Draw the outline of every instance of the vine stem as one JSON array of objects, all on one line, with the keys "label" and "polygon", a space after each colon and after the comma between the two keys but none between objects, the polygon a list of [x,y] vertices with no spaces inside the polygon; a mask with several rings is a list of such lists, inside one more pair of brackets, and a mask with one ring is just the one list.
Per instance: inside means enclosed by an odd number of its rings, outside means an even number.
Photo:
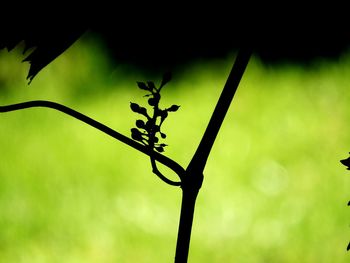
[{"label": "vine stem", "polygon": [[38,100],[34,101],[31,101],[15,104],[0,106],[0,113],[9,112],[28,108],[39,107],[44,107],[54,109],[64,113],[81,121],[95,128],[116,139],[141,152],[147,155],[163,164],[173,170],[181,179],[185,172],[184,168],[176,162],[169,158],[157,152],[153,151],[150,152],[147,147],[127,137],[105,125],[83,114],[68,107],[55,102],[48,101],[42,100]]},{"label": "vine stem", "polygon": [[186,175],[182,181],[181,187],[182,189],[182,200],[177,242],[175,256],[175,263],[187,263],[188,257],[193,220],[196,200],[203,181],[203,172],[209,155],[217,135],[237,89],[240,81],[248,64],[252,51],[248,48],[239,50],[234,64],[215,108],[205,132],[197,149],[193,157],[186,170]]},{"label": "vine stem", "polygon": [[[182,199],[175,258],[175,263],[187,263],[194,213],[196,200],[203,181],[203,172],[210,152],[223,121],[248,63],[252,52],[250,49],[241,49],[238,53],[235,62],[224,87],[202,139],[193,157],[186,170],[176,162],[169,158],[161,154],[154,151],[150,151],[149,148],[123,135],[103,124],[83,114],[61,104],[49,101],[38,100],[9,105],[0,106],[0,112],[7,112],[35,107],[42,107],[51,108],[60,111],[77,119],[101,131],[143,153],[150,156],[153,170],[161,179],[169,184],[182,187]],[[173,182],[162,175],[159,171],[156,166],[155,160],[165,165],[175,172],[180,178],[182,182]]]}]

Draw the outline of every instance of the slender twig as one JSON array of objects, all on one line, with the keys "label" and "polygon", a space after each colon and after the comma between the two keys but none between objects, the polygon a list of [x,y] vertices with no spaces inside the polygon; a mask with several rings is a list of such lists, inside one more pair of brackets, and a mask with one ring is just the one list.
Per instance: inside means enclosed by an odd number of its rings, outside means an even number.
[{"label": "slender twig", "polygon": [[150,153],[149,148],[125,136],[103,124],[87,116],[68,107],[55,102],[40,100],[36,101],[31,101],[15,104],[0,106],[0,112],[7,112],[29,108],[36,107],[44,107],[54,109],[60,111],[85,123],[101,131],[118,140],[139,151],[153,158],[168,167],[181,177],[185,172],[184,168],[176,162],[169,158],[159,153],[155,152]]},{"label": "slender twig", "polygon": [[203,172],[205,166],[212,147],[227,112],[232,101],[241,79],[251,56],[252,50],[248,48],[242,48],[238,53],[234,64],[229,75],[219,99],[217,103],[208,125],[199,145],[187,169],[193,169],[190,167],[195,167],[199,172]]},{"label": "slender twig", "polygon": [[251,50],[245,49],[241,49],[238,53],[235,62],[224,87],[208,125],[199,145],[191,161],[186,170],[186,176],[182,181],[182,200],[178,233],[175,258],[175,263],[186,263],[188,258],[191,235],[196,199],[202,184],[203,178],[203,173],[206,163],[208,157],[216,137],[236,91],[250,58]]},{"label": "slender twig", "polygon": [[[153,150],[154,142],[152,138],[148,145],[144,145],[133,140],[100,123],[95,120],[72,109],[57,103],[48,101],[32,101],[16,104],[4,106],[0,106],[0,112],[5,112],[34,107],[45,107],[55,109],[86,123],[139,151],[150,156],[153,172],[161,179],[168,184],[176,186],[181,186],[182,192],[182,200],[175,258],[175,263],[186,263],[188,256],[196,199],[202,184],[203,178],[203,172],[210,152],[220,128],[234,96],[242,76],[250,59],[251,50],[243,49],[238,52],[237,57],[211,118],[207,128],[197,149],[191,161],[186,170],[176,162],[165,156]],[[160,162],[175,172],[180,178],[181,182],[176,182],[169,179],[162,174],[157,168],[156,161]],[[157,118],[153,117],[154,125]]]}]

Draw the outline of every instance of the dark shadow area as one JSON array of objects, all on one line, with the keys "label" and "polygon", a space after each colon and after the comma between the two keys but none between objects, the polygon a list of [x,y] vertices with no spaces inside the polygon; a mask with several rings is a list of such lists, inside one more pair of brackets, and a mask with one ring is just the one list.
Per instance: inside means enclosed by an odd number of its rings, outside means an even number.
[{"label": "dark shadow area", "polygon": [[[129,63],[148,70],[160,71],[172,69],[184,64],[205,58],[218,58],[226,56],[234,51],[238,51],[238,55],[200,143],[194,155],[186,169],[161,154],[167,145],[159,142],[160,138],[165,139],[166,135],[161,132],[161,125],[170,112],[176,112],[180,106],[174,105],[164,109],[159,108],[160,90],[170,79],[170,75],[164,75],[160,87],[156,88],[153,82],[138,82],[138,88],[148,91],[147,97],[148,105],[153,108],[153,116],[149,115],[144,107],[132,102],[130,106],[132,111],[144,117],[135,122],[137,128],[130,129],[132,140],[87,116],[60,104],[47,101],[32,101],[4,106],[0,106],[0,111],[5,112],[35,107],[44,107],[58,110],[90,125],[150,157],[153,173],[169,185],[180,186],[182,191],[182,200],[175,262],[187,262],[196,199],[204,178],[203,173],[208,158],[218,133],[253,52],[266,64],[285,63],[295,63],[307,65],[315,59],[336,59],[350,47],[350,37],[343,24],[331,25],[320,20],[301,20],[291,26],[283,23],[284,19],[270,23],[265,22],[262,16],[250,18],[257,23],[247,23],[242,17],[249,17],[250,13],[243,12],[240,16],[234,16],[239,10],[229,9],[228,6],[201,12],[180,12],[183,8],[160,11],[156,9],[139,7],[138,9],[113,7],[113,12],[103,12],[104,19],[100,20],[98,15],[89,11],[81,17],[76,14],[66,17],[64,13],[59,16],[44,13],[45,18],[39,23],[31,23],[30,17],[37,15],[26,9],[26,27],[21,24],[0,22],[4,29],[1,33],[0,49],[6,48],[10,50],[17,46],[21,41],[25,42],[24,52],[31,50],[24,60],[32,64],[27,77],[30,81],[46,66],[66,50],[76,41],[86,33],[101,40],[107,48],[110,55],[116,63]],[[179,175],[180,181],[172,181],[159,172],[155,160],[166,165]],[[350,158],[340,161],[349,168]],[[65,18],[65,24],[58,22]]]},{"label": "dark shadow area", "polygon": [[10,50],[23,40],[26,44],[26,49],[36,48],[25,60],[32,64],[27,78],[31,79],[44,67],[63,52],[86,32],[103,41],[112,59],[117,63],[130,63],[147,70],[162,71],[166,69],[171,70],[175,67],[196,60],[206,58],[219,58],[228,55],[242,46],[250,46],[255,54],[266,64],[272,64],[281,62],[307,64],[315,58],[335,59],[350,48],[350,36],[347,29],[347,24],[340,19],[326,19],[331,12],[331,6],[323,12],[312,12],[302,11],[298,9],[296,13],[287,14],[284,8],[271,10],[267,7],[257,6],[259,12],[254,12],[249,8],[242,8],[237,2],[231,6],[204,4],[200,7],[188,6],[166,5],[162,6],[142,5],[133,6],[125,4],[118,6],[107,5],[103,7],[88,5],[82,10],[61,9],[56,13],[46,11],[44,6],[39,11],[34,7],[28,7],[23,9],[13,8],[1,19],[0,44],[0,49],[5,48]]}]

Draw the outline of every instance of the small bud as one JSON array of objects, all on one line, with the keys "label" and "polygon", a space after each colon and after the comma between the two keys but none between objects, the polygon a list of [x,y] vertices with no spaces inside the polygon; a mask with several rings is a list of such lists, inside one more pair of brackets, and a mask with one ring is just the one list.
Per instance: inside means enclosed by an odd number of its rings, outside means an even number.
[{"label": "small bud", "polygon": [[138,87],[143,90],[147,90],[150,91],[152,90],[143,82],[137,82]]},{"label": "small bud", "polygon": [[161,138],[165,139],[166,138],[166,134],[164,133],[159,133],[161,134]]},{"label": "small bud", "polygon": [[148,104],[151,106],[155,106],[157,104],[157,100],[156,102],[155,98],[151,98],[149,99],[148,100]]},{"label": "small bud", "polygon": [[137,120],[136,122],[136,126],[139,128],[144,128],[145,126],[145,124],[143,120]]},{"label": "small bud", "polygon": [[132,128],[131,130],[132,136],[131,134],[132,139],[136,140],[137,141],[141,141],[143,140],[142,135],[142,133],[136,128]]},{"label": "small bud", "polygon": [[134,112],[135,112],[139,113],[140,111],[140,106],[138,104],[134,103],[131,102],[130,105],[131,110]]},{"label": "small bud", "polygon": [[167,109],[167,111],[171,112],[175,112],[181,107],[177,105],[172,105],[171,107]]}]

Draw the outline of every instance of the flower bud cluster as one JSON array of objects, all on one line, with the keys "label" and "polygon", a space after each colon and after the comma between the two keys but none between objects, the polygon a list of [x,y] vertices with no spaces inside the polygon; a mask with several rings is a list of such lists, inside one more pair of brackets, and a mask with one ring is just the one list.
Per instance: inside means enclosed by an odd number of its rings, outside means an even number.
[{"label": "flower bud cluster", "polygon": [[155,83],[150,81],[146,82],[136,82],[139,88],[148,92],[144,97],[148,97],[148,105],[152,107],[153,111],[152,117],[150,115],[145,107],[142,107],[136,103],[131,102],[130,107],[132,111],[141,115],[146,119],[136,119],[136,128],[131,128],[131,138],[159,152],[164,152],[164,147],[168,145],[160,142],[160,138],[165,139],[167,135],[161,131],[161,127],[164,121],[168,116],[168,112],[176,112],[180,106],[176,105],[172,105],[171,107],[163,109],[159,108],[159,104],[161,97],[160,92],[164,85],[170,81],[171,75],[168,73],[163,75],[163,78],[159,88],[156,88]]}]

